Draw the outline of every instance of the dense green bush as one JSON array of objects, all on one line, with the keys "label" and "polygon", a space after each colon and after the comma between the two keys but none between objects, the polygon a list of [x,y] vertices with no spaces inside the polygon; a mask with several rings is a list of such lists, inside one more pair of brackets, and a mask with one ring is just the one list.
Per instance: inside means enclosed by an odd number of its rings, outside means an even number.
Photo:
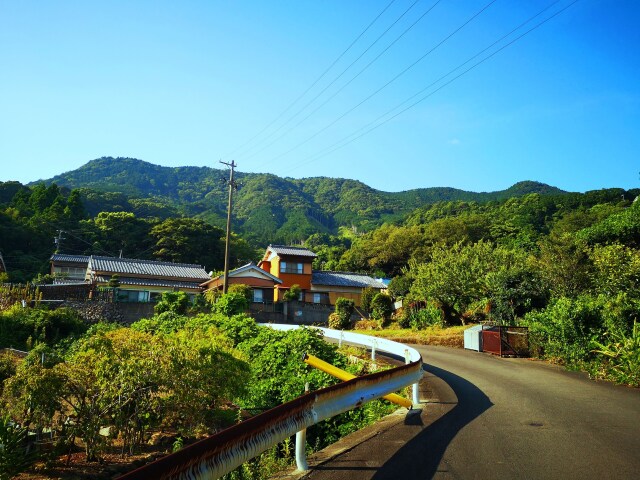
[{"label": "dense green bush", "polygon": [[171,312],[180,315],[186,314],[191,304],[188,294],[184,292],[164,292],[162,295],[161,300],[155,305],[154,310],[157,315],[165,312]]},{"label": "dense green bush", "polygon": [[393,312],[393,301],[389,295],[383,293],[379,293],[371,300],[371,315],[374,319],[379,320],[384,324],[388,322]]},{"label": "dense green bush", "polygon": [[228,289],[228,293],[238,293],[244,296],[248,303],[252,302],[253,298],[253,292],[252,288],[248,285],[244,284],[231,284]]},{"label": "dense green bush", "polygon": [[213,306],[214,311],[229,317],[243,313],[249,308],[249,302],[242,292],[230,292],[229,293],[221,295]]},{"label": "dense green bush", "polygon": [[431,326],[442,326],[443,322],[442,314],[441,310],[431,303],[429,303],[420,308],[416,307],[408,307],[404,309],[399,323],[402,328],[410,328],[414,330],[421,330]]},{"label": "dense green bush", "polygon": [[630,332],[617,328],[606,333],[604,339],[600,341],[593,339],[591,345],[593,352],[598,357],[598,361],[592,363],[589,370],[592,375],[602,378],[610,379],[616,382],[640,388],[640,324],[635,322]]},{"label": "dense green bush", "polygon": [[59,308],[51,311],[45,307],[31,308],[22,308],[18,303],[12,307],[0,313],[0,347],[13,347],[19,349],[26,350],[39,343],[45,343],[51,345],[70,337],[77,337],[87,330],[87,327],[77,312],[70,308]]},{"label": "dense green bush", "polygon": [[371,287],[367,287],[363,289],[360,300],[360,308],[368,317],[370,313],[371,309],[371,303],[376,294],[380,292],[378,290]]},{"label": "dense green bush", "polygon": [[329,326],[330,328],[342,330],[347,329],[351,326],[351,317],[355,310],[355,305],[354,301],[340,296],[336,301],[335,306],[335,311],[329,317]]}]

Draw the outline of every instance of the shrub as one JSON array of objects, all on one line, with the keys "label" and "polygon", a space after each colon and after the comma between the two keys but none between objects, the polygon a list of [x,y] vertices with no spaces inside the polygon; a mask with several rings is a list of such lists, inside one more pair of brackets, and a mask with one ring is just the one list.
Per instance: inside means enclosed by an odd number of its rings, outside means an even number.
[{"label": "shrub", "polygon": [[230,292],[226,294],[223,294],[214,305],[213,308],[215,312],[223,314],[229,317],[245,312],[249,306],[249,302],[242,293],[236,292]]},{"label": "shrub", "polygon": [[351,321],[351,317],[355,309],[355,304],[353,300],[340,297],[336,301],[335,308],[335,312],[329,316],[329,324],[331,328],[340,329],[346,329],[350,327]]},{"label": "shrub", "polygon": [[408,326],[414,330],[421,330],[427,328],[427,327],[436,325],[443,326],[442,311],[433,304],[430,303],[419,309],[407,309],[408,313]]},{"label": "shrub", "polygon": [[361,309],[369,316],[371,309],[371,303],[373,299],[378,292],[379,291],[371,287],[367,287],[362,291],[360,303]]},{"label": "shrub", "polygon": [[251,303],[253,299],[253,292],[252,288],[248,285],[244,284],[231,284],[228,289],[228,293],[238,293],[244,296],[249,303]]},{"label": "shrub", "polygon": [[390,319],[393,312],[393,302],[390,296],[382,293],[378,293],[373,299],[371,303],[371,314],[374,319],[382,321],[383,325]]},{"label": "shrub", "polygon": [[155,305],[154,310],[157,315],[168,311],[181,315],[185,314],[189,308],[191,302],[188,295],[184,292],[164,292],[162,295],[161,300]]},{"label": "shrub", "polygon": [[301,287],[297,284],[293,284],[283,295],[283,300],[286,302],[294,301],[298,300],[302,291]]},{"label": "shrub", "polygon": [[27,468],[30,463],[35,459],[35,455],[27,450],[27,428],[18,426],[11,421],[9,417],[5,417],[0,420],[0,479],[8,479],[12,478]]},{"label": "shrub", "polygon": [[625,384],[636,387],[640,387],[640,324],[634,323],[631,333],[627,335],[624,330],[618,329],[609,333],[606,342],[600,342],[596,340],[592,340],[591,345],[594,349],[593,352],[599,356],[599,362],[595,364],[595,369],[591,371],[597,375],[610,379],[618,383]]}]

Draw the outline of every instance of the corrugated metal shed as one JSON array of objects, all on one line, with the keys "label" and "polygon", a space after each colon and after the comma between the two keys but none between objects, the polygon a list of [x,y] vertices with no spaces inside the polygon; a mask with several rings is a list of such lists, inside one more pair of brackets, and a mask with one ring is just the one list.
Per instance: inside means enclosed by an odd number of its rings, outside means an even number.
[{"label": "corrugated metal shed", "polygon": [[369,276],[362,274],[347,272],[319,271],[312,271],[312,285],[321,285],[364,288],[369,287],[380,289],[384,289],[387,287],[384,284]]}]

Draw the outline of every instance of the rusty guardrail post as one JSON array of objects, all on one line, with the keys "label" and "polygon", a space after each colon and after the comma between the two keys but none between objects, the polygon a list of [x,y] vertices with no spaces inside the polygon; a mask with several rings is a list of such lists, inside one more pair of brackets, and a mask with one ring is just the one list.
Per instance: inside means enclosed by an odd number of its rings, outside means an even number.
[{"label": "rusty guardrail post", "polygon": [[[295,457],[297,469],[300,471],[308,471],[309,469],[306,457],[306,428],[304,428],[296,433]],[[307,381],[305,384],[305,394],[309,393],[309,384]]]}]

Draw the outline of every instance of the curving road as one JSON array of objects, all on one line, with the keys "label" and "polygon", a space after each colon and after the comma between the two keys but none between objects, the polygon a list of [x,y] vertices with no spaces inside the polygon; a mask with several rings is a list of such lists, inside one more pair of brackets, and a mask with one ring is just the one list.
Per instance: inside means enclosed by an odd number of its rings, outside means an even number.
[{"label": "curving road", "polygon": [[586,376],[539,362],[523,359],[505,359],[470,351],[445,348],[416,346],[423,356],[426,372],[421,385],[421,399],[427,401],[420,414],[408,415],[395,425],[376,433],[330,460],[315,467],[305,478],[345,480],[413,478],[428,479],[640,479],[640,390],[591,381]]}]

